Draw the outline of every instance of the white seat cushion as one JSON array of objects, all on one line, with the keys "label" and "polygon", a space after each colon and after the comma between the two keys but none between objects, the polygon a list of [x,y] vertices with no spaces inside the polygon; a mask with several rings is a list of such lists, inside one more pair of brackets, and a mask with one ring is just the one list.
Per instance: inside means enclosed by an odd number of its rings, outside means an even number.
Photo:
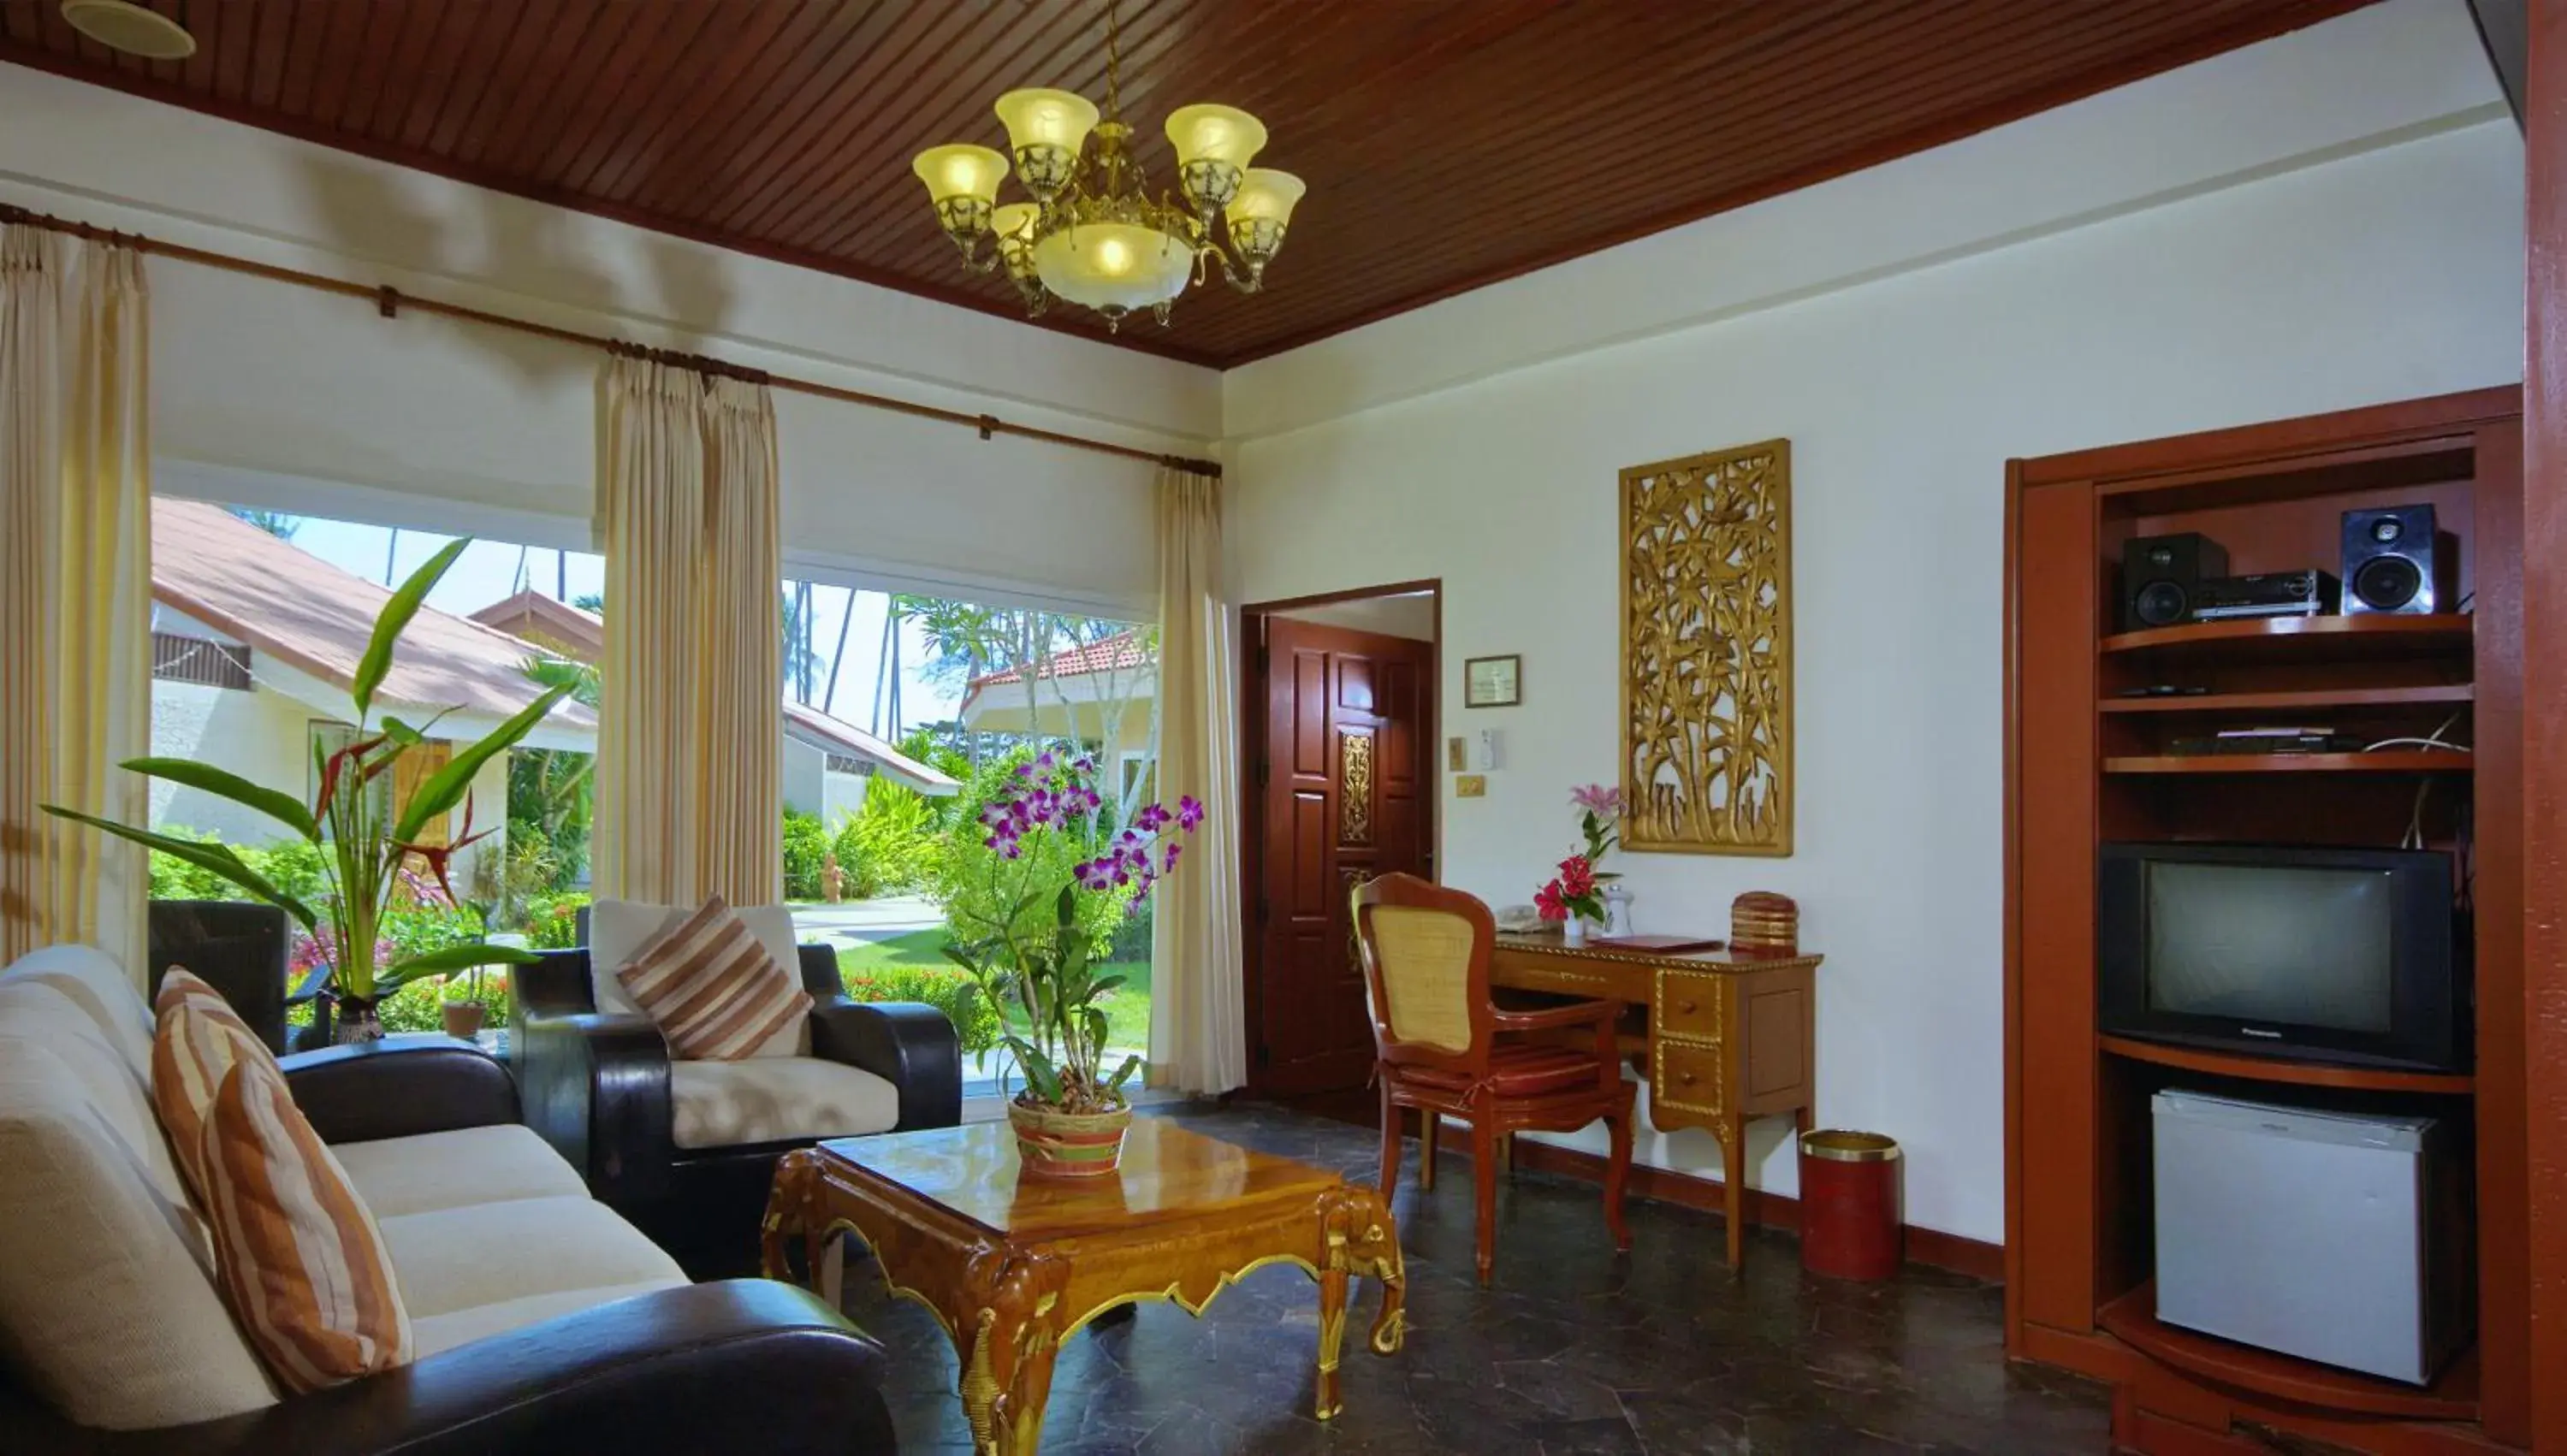
[{"label": "white seat cushion", "polygon": [[717,1148],[795,1139],[846,1137],[889,1131],[899,1122],[899,1093],[890,1081],[862,1069],[817,1057],[755,1057],[738,1061],[671,1061],[670,1072],[674,1144],[683,1149]]},{"label": "white seat cushion", "polygon": [[578,1172],[535,1133],[519,1124],[469,1128],[333,1146],[332,1150],[378,1220],[469,1206],[537,1198],[586,1197],[587,1191]]},{"label": "white seat cushion", "polygon": [[639,1285],[685,1284],[685,1275],[668,1255],[611,1210],[583,1196],[522,1199],[379,1219],[406,1304],[415,1320],[547,1295]]},{"label": "white seat cushion", "polygon": [[[593,998],[597,1012],[610,1015],[648,1015],[614,973],[701,907],[601,899],[590,906],[589,948]],[[802,985],[795,931],[789,908],[780,904],[731,907],[731,913],[744,923],[795,988]],[[810,1051],[807,1015],[752,1052],[753,1056],[798,1056]]]},{"label": "white seat cushion", "polygon": [[619,1301],[685,1285],[684,1279],[650,1281],[529,1296],[414,1320],[414,1337],[418,1354],[423,1358],[447,1349],[529,1325]]}]

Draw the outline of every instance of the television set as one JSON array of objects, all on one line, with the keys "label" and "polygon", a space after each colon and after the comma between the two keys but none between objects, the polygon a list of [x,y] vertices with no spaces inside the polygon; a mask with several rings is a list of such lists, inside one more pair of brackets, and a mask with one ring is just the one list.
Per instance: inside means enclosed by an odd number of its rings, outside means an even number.
[{"label": "television set", "polygon": [[2461,941],[2451,856],[2440,851],[2184,843],[2108,843],[2101,846],[2098,914],[2099,1028],[2121,1036],[2360,1065],[2464,1073],[2470,1060],[2468,963]]}]

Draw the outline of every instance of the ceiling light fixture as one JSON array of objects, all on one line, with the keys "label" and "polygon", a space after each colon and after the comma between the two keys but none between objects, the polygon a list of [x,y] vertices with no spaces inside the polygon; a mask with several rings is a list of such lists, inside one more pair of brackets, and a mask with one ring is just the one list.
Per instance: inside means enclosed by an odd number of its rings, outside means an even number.
[{"label": "ceiling light fixture", "polygon": [[197,48],[195,40],[175,20],[130,0],[62,0],[59,10],[65,22],[80,33],[117,52],[157,61],[178,61],[192,56]]},{"label": "ceiling light fixture", "polygon": [[1046,89],[1015,90],[998,97],[994,110],[1007,132],[1015,175],[1033,200],[998,204],[997,191],[1009,169],[1009,157],[971,144],[935,146],[917,155],[913,168],[929,188],[938,219],[975,273],[1003,266],[1031,316],[1042,314],[1054,297],[1092,309],[1115,331],[1129,313],[1148,308],[1164,327],[1174,300],[1216,262],[1232,286],[1247,294],[1261,290],[1264,270],[1280,249],[1304,183],[1290,173],[1248,165],[1267,141],[1267,128],[1247,112],[1208,103],[1181,107],[1167,118],[1183,203],[1152,194],[1119,110],[1119,26],[1110,0],[1105,111],[1072,92]]}]

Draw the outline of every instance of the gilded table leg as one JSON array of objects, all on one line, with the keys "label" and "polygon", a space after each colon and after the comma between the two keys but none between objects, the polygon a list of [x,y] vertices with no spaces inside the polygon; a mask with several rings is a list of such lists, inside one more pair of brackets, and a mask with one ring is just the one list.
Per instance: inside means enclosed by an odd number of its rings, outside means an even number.
[{"label": "gilded table leg", "polygon": [[[769,1202],[761,1226],[761,1264],[764,1277],[774,1280],[787,1280],[789,1273],[784,1253],[786,1239],[797,1234],[809,1238],[813,1223],[810,1200],[817,1188],[819,1177],[818,1154],[809,1150],[796,1150],[780,1158],[771,1185]],[[811,1273],[815,1283],[819,1274],[815,1263]]]},{"label": "gilded table leg", "polygon": [[1351,1280],[1360,1277],[1376,1279],[1383,1287],[1382,1305],[1366,1342],[1377,1355],[1396,1354],[1404,1339],[1404,1266],[1388,1199],[1370,1189],[1348,1184],[1322,1194],[1318,1208],[1322,1247],[1319,1261],[1320,1322],[1316,1415],[1323,1421],[1336,1415],[1339,1405],[1337,1374]]},{"label": "gilded table leg", "polygon": [[1315,1418],[1324,1422],[1333,1418],[1341,1408],[1338,1384],[1338,1371],[1342,1346],[1350,1276],[1341,1263],[1333,1263],[1319,1274],[1319,1326],[1317,1360]]},{"label": "gilded table leg", "polygon": [[1060,1303],[1070,1273],[1067,1265],[1056,1258],[984,1248],[970,1259],[962,1294],[970,1322],[954,1322],[962,1367],[959,1389],[978,1456],[1035,1456],[1062,1324],[1067,1317]]}]

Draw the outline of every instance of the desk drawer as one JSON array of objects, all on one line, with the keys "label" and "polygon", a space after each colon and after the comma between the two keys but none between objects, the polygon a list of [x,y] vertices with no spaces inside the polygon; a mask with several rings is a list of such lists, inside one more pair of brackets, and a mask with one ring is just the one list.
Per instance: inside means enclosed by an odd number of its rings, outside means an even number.
[{"label": "desk drawer", "polygon": [[1658,973],[1654,1011],[1654,1029],[1658,1035],[1713,1042],[1724,1039],[1724,1024],[1722,1011],[1723,982],[1719,976],[1666,970]]},{"label": "desk drawer", "polygon": [[1651,1097],[1653,1108],[1680,1109],[1717,1115],[1725,1109],[1723,1051],[1717,1046],[1688,1044],[1659,1040],[1653,1052]]}]

